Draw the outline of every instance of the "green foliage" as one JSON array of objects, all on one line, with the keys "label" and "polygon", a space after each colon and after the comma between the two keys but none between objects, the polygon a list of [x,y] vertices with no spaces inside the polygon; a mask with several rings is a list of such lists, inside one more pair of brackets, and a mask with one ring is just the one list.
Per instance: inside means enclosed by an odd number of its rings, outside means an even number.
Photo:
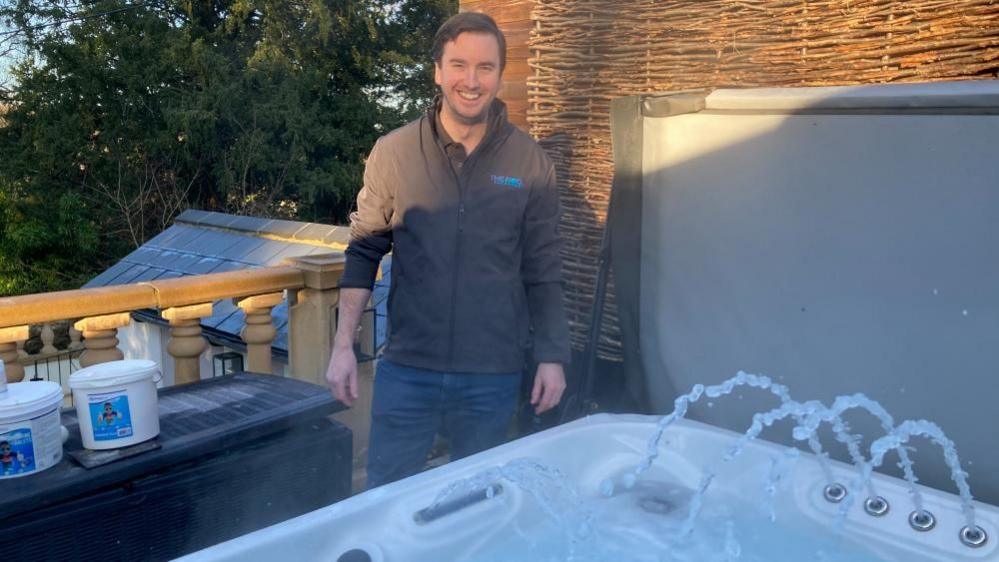
[{"label": "green foliage", "polygon": [[0,19],[18,31],[17,37],[28,56],[11,71],[18,85],[8,93],[0,140],[0,295],[75,287],[169,225],[175,215],[187,207],[324,222],[344,222],[360,185],[364,158],[377,137],[414,116],[433,94],[429,53],[433,32],[447,15],[457,10],[456,0],[162,0],[155,2],[114,0],[80,3],[74,0],[0,0]]}]

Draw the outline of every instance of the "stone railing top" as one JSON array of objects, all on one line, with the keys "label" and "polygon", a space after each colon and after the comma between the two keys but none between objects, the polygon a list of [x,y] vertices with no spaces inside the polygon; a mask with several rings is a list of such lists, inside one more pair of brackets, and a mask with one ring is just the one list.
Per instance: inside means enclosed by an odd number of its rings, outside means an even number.
[{"label": "stone railing top", "polygon": [[177,307],[209,302],[225,298],[235,298],[304,287],[303,272],[292,267],[278,266],[234,271],[221,273],[187,276],[140,283],[152,287],[156,293],[158,308]]},{"label": "stone railing top", "polygon": [[226,298],[235,298],[299,288],[306,286],[305,272],[295,267],[279,266],[191,276],[121,285],[0,298],[0,328],[37,324],[70,318],[84,318],[150,308],[169,308],[209,302]]},{"label": "stone railing top", "polygon": [[34,294],[14,297],[0,297],[0,328],[37,324],[70,318],[78,318],[124,312],[146,308],[157,308],[156,291],[150,286],[142,284],[134,284]]}]

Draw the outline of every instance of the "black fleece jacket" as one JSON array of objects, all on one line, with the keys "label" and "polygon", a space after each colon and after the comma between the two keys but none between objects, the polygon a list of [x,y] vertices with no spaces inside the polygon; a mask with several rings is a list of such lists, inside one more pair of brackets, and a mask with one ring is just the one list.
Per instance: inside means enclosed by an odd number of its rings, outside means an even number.
[{"label": "black fleece jacket", "polygon": [[435,123],[439,102],[419,119],[380,138],[369,155],[356,210],[351,216],[351,239],[340,287],[372,288],[381,257],[392,250],[393,264],[388,306],[389,325],[385,358],[400,364],[437,371],[491,373],[520,371],[525,363],[525,352],[531,348],[535,361],[568,363],[570,355],[568,329],[563,303],[558,223],[559,205],[553,164],[534,140],[508,122],[505,103],[494,100],[485,137],[459,167],[449,161]]}]

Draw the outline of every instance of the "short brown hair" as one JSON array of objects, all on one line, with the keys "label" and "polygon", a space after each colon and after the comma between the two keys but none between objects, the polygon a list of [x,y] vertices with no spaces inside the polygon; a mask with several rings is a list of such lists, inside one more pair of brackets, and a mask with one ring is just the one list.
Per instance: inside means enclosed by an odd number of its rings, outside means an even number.
[{"label": "short brown hair", "polygon": [[506,43],[504,35],[495,22],[489,15],[478,12],[462,12],[451,17],[442,24],[435,35],[431,53],[434,62],[440,66],[445,44],[455,40],[462,33],[468,32],[492,34],[498,41],[500,57],[500,71],[504,70],[506,62]]}]

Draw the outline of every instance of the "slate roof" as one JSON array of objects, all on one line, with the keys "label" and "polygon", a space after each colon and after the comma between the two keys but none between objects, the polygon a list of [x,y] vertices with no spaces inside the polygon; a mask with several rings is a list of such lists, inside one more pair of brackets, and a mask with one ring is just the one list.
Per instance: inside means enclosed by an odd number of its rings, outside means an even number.
[{"label": "slate roof", "polygon": [[[118,285],[150,280],[278,265],[284,258],[343,251],[349,240],[349,227],[232,215],[188,209],[175,219],[174,224],[85,284],[83,288]],[[212,317],[202,319],[202,326],[209,338],[230,347],[245,349],[239,333],[244,324],[244,313],[228,299],[214,302]],[[275,356],[286,357],[288,348],[288,306],[286,301],[273,309],[272,314],[277,333],[272,346]],[[376,285],[374,293],[378,317],[376,343],[380,346],[384,339],[385,315],[385,299],[388,289],[388,258],[383,265],[383,276]],[[166,324],[156,311],[149,310],[133,313],[142,320]]]}]

